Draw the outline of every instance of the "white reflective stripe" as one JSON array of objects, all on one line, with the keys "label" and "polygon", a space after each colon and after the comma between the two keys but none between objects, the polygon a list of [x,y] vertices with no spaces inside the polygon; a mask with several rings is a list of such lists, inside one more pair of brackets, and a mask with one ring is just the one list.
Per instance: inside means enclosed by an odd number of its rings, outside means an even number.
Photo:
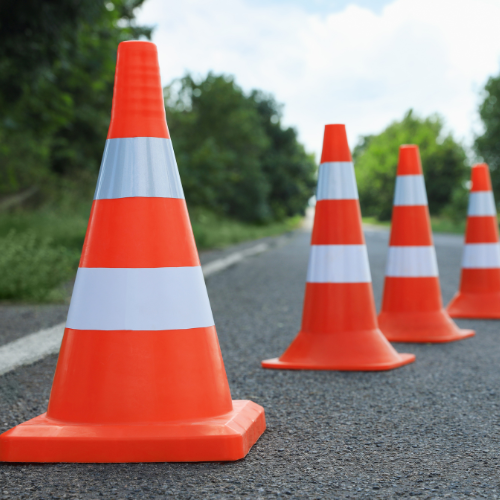
[{"label": "white reflective stripe", "polygon": [[358,199],[358,193],[353,164],[352,162],[325,162],[320,165],[319,170],[317,192],[316,196],[317,200],[330,199]]},{"label": "white reflective stripe", "polygon": [[130,197],[151,197],[184,198],[181,182],[175,157],[170,139],[146,137],[138,137],[134,138],[107,139],[102,161],[94,199],[110,199]]},{"label": "white reflective stripe", "polygon": [[500,268],[500,243],[479,243],[477,244],[465,244],[462,265],[463,268]]},{"label": "white reflective stripe", "polygon": [[469,216],[496,216],[496,209],[493,194],[491,191],[483,191],[481,192],[471,192],[469,196],[468,213]]},{"label": "white reflective stripe", "polygon": [[391,277],[438,277],[438,269],[436,256],[434,246],[389,246],[388,257],[386,271],[386,276]]},{"label": "white reflective stripe", "polygon": [[307,277],[307,282],[314,283],[348,283],[371,282],[371,277],[366,245],[312,245],[311,249]]},{"label": "white reflective stripe", "polygon": [[203,276],[201,266],[191,267],[146,268],[79,268],[77,274],[66,326],[73,329],[88,330],[165,330],[184,329],[213,326],[214,322]]},{"label": "white reflective stripe", "polygon": [[405,175],[399,176],[396,177],[396,182],[394,200],[394,206],[428,205],[425,186],[423,175]]}]

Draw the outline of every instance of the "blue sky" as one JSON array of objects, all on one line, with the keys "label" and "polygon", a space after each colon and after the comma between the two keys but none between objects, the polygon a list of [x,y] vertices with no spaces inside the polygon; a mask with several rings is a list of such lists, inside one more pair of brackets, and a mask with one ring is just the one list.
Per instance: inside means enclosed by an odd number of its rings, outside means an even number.
[{"label": "blue sky", "polygon": [[247,91],[257,88],[273,93],[278,101],[284,104],[284,123],[295,127],[308,150],[319,156],[324,124],[345,122],[351,147],[355,145],[360,136],[379,132],[396,119],[401,119],[410,107],[421,116],[440,113],[455,136],[471,144],[474,132],[480,130],[477,112],[480,90],[489,76],[499,72],[500,40],[498,33],[500,0],[460,0],[458,9],[456,0],[332,0],[191,0],[147,0],[138,16],[139,22],[156,25],[153,40],[158,46],[162,79],[165,84],[189,72],[203,77],[209,71],[234,75],[238,84]]}]

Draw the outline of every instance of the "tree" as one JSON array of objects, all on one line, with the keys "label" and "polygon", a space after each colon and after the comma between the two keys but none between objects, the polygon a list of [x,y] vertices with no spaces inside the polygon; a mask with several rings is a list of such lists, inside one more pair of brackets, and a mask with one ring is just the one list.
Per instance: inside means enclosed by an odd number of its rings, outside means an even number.
[{"label": "tree", "polygon": [[405,115],[402,121],[394,121],[381,134],[362,137],[353,152],[361,206],[364,215],[374,216],[381,220],[390,220],[391,215],[399,148],[403,144],[415,144],[419,146],[431,214],[438,214],[453,201],[455,191],[462,190],[464,181],[467,177],[466,155],[462,146],[454,140],[451,134],[444,134],[443,121],[437,114],[423,119],[417,116],[410,110]]},{"label": "tree", "polygon": [[152,29],[134,26],[134,9],[142,4],[143,0],[53,0],[49,2],[33,0],[20,1],[6,0],[0,3],[0,141],[0,195],[15,192],[34,184],[41,184],[62,176],[77,176],[90,171],[93,177],[98,169],[110,113],[117,45],[121,41],[142,36],[149,37]]},{"label": "tree", "polygon": [[190,206],[208,208],[214,212],[245,221],[264,222],[278,219],[303,212],[307,202],[313,191],[315,166],[313,161],[298,142],[295,131],[290,128],[282,128],[280,121],[281,109],[272,98],[258,91],[253,91],[248,97],[236,84],[232,76],[209,74],[198,82],[189,74],[165,88],[167,118],[187,200]]},{"label": "tree", "polygon": [[479,109],[479,113],[484,126],[484,133],[476,138],[475,143],[475,150],[484,160],[489,165],[491,172],[491,178],[496,200],[500,200],[500,75],[489,78],[483,90],[483,101],[480,105]]}]

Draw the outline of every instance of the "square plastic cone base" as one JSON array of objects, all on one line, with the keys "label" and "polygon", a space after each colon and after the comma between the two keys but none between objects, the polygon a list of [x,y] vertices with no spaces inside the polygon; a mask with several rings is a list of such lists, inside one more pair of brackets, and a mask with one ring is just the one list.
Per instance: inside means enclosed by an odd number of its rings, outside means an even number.
[{"label": "square plastic cone base", "polygon": [[375,363],[371,364],[365,363],[357,365],[357,364],[339,364],[326,365],[302,362],[284,362],[277,358],[262,361],[262,367],[272,369],[312,370],[350,371],[381,371],[393,369],[406,365],[415,361],[415,355],[405,353],[399,354],[398,352],[398,358],[394,361],[383,363]]},{"label": "square plastic cone base", "polygon": [[459,292],[452,300],[446,309],[449,315],[454,318],[489,319],[500,319],[500,293],[479,293],[469,294]]},{"label": "square plastic cone base", "polygon": [[233,401],[233,411],[224,415],[197,421],[184,421],[167,423],[143,424],[70,424],[49,419],[44,414],[9,430],[0,436],[0,461],[17,462],[95,462],[186,462],[209,461],[234,461],[244,457],[266,428],[264,411],[262,407],[250,401]]}]

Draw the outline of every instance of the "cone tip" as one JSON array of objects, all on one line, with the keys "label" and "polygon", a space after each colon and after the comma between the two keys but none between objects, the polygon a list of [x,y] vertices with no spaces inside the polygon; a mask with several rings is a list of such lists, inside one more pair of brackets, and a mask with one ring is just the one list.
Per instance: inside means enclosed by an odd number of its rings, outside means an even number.
[{"label": "cone tip", "polygon": [[471,192],[478,191],[491,191],[492,187],[488,165],[485,163],[479,163],[473,165],[471,172],[471,182],[472,182],[470,190]]},{"label": "cone tip", "polygon": [[121,42],[118,47],[118,51],[110,128],[108,132],[108,139],[141,137],[170,138],[166,123],[157,48],[153,42],[133,40]]},{"label": "cone tip", "polygon": [[352,157],[349,148],[347,139],[346,128],[344,124],[327,124],[325,126],[322,155],[320,163],[331,162],[352,162]]},{"label": "cone tip", "polygon": [[419,149],[418,145],[410,144],[404,144],[400,146],[399,155],[399,159],[397,169],[397,175],[422,175],[422,170]]}]

